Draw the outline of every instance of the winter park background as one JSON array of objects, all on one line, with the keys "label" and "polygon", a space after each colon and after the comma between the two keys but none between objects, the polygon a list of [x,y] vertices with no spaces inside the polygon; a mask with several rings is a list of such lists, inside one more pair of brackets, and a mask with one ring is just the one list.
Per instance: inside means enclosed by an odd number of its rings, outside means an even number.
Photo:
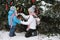
[{"label": "winter park background", "polygon": [[[60,0],[0,0],[0,40],[60,40]],[[37,29],[38,35],[33,37],[27,38],[25,38],[24,34],[25,36],[25,29],[20,27],[22,26],[26,26],[24,25],[17,25],[16,30],[16,36],[11,38],[10,36],[9,38],[9,30],[7,20],[8,20],[7,17],[10,6],[14,5],[18,7],[19,6],[23,8],[23,12],[27,15],[27,8],[32,5],[36,5],[36,10],[38,14],[37,14],[40,19],[41,19],[40,22],[40,23],[37,27]],[[41,1],[45,1],[45,4],[44,2],[42,3]],[[23,31],[23,29],[24,29],[24,30]]]}]

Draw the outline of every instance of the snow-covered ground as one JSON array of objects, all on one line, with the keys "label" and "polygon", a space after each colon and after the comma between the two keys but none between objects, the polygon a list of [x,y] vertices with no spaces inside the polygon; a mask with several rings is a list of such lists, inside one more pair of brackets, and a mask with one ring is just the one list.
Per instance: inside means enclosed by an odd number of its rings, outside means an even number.
[{"label": "snow-covered ground", "polygon": [[0,40],[60,40],[60,35],[59,34],[56,36],[50,36],[49,38],[45,35],[40,34],[36,36],[27,38],[23,35],[25,35],[25,32],[20,33],[16,33],[16,36],[12,37],[9,37],[9,32],[7,31],[2,31],[4,30],[0,31]]}]

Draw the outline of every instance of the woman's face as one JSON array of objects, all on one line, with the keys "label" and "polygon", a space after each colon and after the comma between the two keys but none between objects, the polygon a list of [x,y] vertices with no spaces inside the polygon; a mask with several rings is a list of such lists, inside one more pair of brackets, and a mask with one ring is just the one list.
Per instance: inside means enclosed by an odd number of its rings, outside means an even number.
[{"label": "woman's face", "polygon": [[32,13],[28,8],[28,12],[30,16]]}]

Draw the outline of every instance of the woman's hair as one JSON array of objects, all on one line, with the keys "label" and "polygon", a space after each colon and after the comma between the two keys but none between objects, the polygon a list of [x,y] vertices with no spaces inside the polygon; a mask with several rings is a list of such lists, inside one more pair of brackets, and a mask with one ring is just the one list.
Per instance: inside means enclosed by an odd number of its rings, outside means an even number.
[{"label": "woman's hair", "polygon": [[40,12],[39,7],[38,9],[37,5],[34,12],[38,15]]}]

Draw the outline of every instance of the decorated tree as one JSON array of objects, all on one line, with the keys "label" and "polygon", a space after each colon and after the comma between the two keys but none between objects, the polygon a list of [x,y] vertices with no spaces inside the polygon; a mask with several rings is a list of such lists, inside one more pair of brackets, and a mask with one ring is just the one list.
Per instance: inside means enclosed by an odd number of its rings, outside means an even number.
[{"label": "decorated tree", "polygon": [[[2,1],[0,2],[1,5],[0,5],[0,23],[1,25],[0,26],[1,28],[3,28],[3,29],[10,29],[8,28],[8,22],[7,21],[8,19],[7,19],[8,12],[11,5],[15,5],[15,6],[18,6],[23,8],[23,11],[25,14],[28,14],[27,8],[29,8],[31,5],[36,5],[37,8],[36,9],[39,10],[37,11],[38,14],[37,14],[38,16],[42,20],[40,21],[40,25],[37,26],[37,29],[39,33],[49,33],[50,34],[50,33],[60,33],[59,31],[60,31],[60,3],[58,3],[54,1],[54,3],[53,3],[50,1],[53,4],[53,6],[49,7],[49,10],[45,11],[44,13],[42,13],[42,9],[40,7],[41,6],[41,3],[40,3],[42,0],[14,0],[14,1],[12,0],[12,1],[9,1],[6,3],[6,1]],[[22,29],[21,29],[21,25],[17,25],[17,28],[16,29],[17,31],[21,31]],[[49,3],[48,1],[45,1]],[[4,3],[1,3],[4,2]],[[25,26],[25,25],[22,25]],[[5,8],[7,8],[5,9]],[[25,29],[23,28],[25,30]],[[13,1],[13,2],[12,2]],[[3,7],[3,8],[2,7]]]}]

